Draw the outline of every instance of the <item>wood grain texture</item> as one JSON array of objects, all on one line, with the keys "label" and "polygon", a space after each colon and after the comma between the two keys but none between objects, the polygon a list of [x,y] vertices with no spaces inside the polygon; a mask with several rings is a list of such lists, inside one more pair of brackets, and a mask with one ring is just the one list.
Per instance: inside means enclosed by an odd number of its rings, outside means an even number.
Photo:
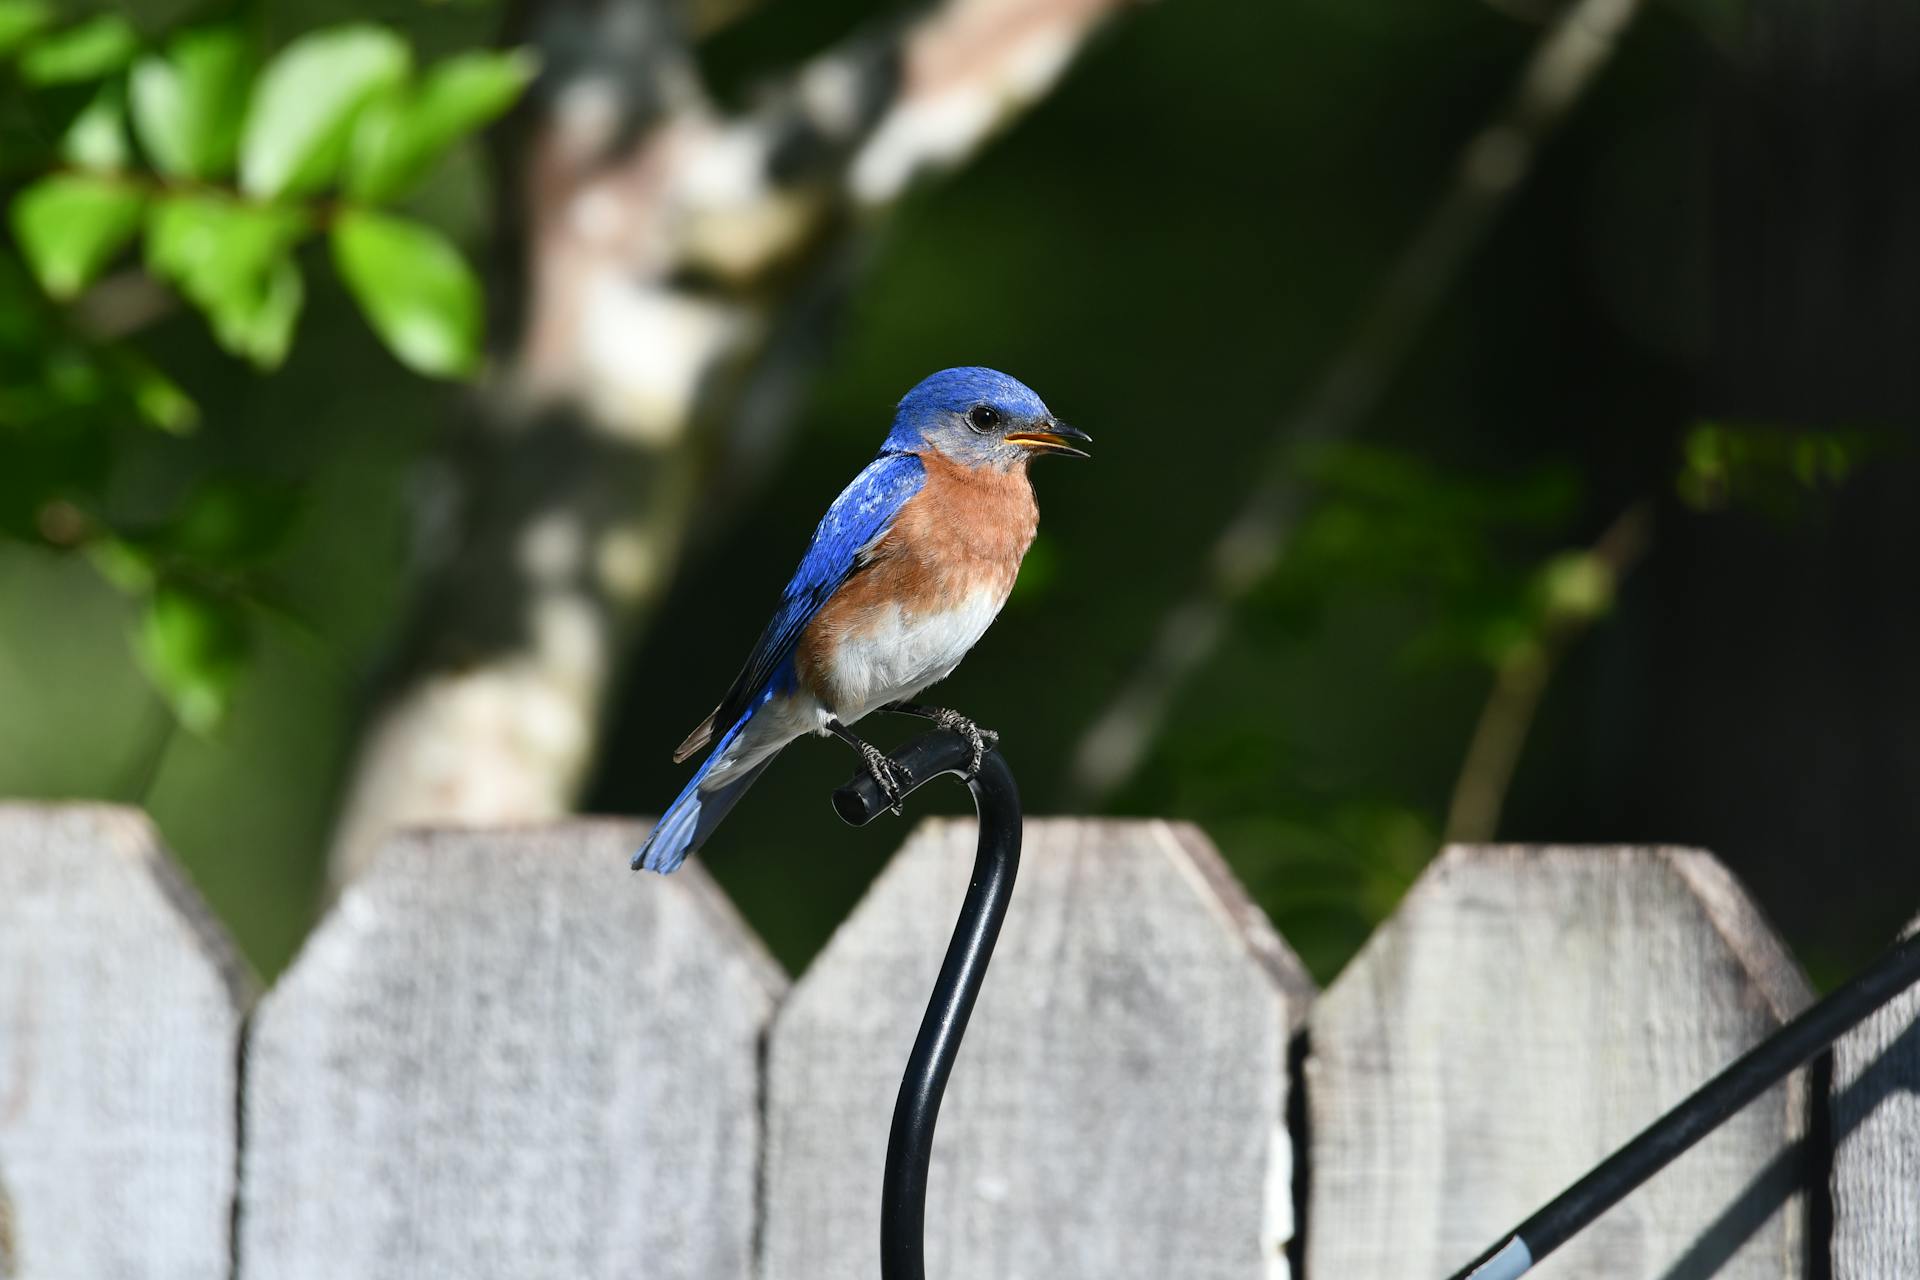
[{"label": "wood grain texture", "polygon": [[[1465,847],[1448,848],[1314,1008],[1305,1073],[1312,1140],[1306,1262],[1308,1280],[1394,1280],[1452,1272],[1796,1012],[1810,999],[1800,972],[1733,878],[1706,853],[1678,848]],[[1803,1275],[1806,1189],[1814,1167],[1799,1144],[1810,1116],[1805,1072],[1776,1087],[1538,1267],[1541,1280],[1703,1277],[1773,1279]]]},{"label": "wood grain texture", "polygon": [[668,877],[629,874],[625,864],[645,830],[627,822],[577,822],[514,830],[417,834],[396,839],[346,894],[260,1008],[248,1036],[240,1255],[243,1275],[278,1280],[456,1277],[728,1280],[750,1276],[759,1150],[760,1038],[785,981],[697,864]]},{"label": "wood grain texture", "polygon": [[[1285,1127],[1287,1044],[1313,989],[1304,972],[1196,830],[1160,822],[1029,820],[1023,862],[1007,923],[949,1087],[934,1147],[925,1227],[930,1280],[1253,1280],[1285,1274],[1284,1244],[1291,1234],[1291,1153]],[[895,1091],[967,884],[976,840],[971,820],[924,823],[834,937],[777,1016],[769,1053],[769,1168],[763,1271],[766,1280],[867,1280],[877,1271],[878,1194]]]},{"label": "wood grain texture", "polygon": [[[1920,1277],[1920,988],[1911,988],[1864,1021],[1835,1045],[1831,1114],[1835,1148],[1832,1177],[1834,1219],[1832,1274],[1835,1280],[1880,1280],[1884,1277]],[[1919,919],[1908,932],[1920,929]]]},{"label": "wood grain texture", "polygon": [[231,1272],[229,1232],[233,1202],[237,1047],[249,981],[229,944],[162,849],[150,824],[139,813],[113,807],[0,805],[0,1274],[14,1280],[222,1279]]}]

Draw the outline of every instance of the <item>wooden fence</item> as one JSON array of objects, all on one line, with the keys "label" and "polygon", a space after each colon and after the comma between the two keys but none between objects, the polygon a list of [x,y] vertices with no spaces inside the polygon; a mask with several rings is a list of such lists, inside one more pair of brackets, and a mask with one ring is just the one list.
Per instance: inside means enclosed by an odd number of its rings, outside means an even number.
[{"label": "wooden fence", "polygon": [[[897,1079],[962,893],[973,851],[971,822],[924,822],[810,968],[791,986],[697,863],[665,880],[624,870],[640,828],[613,821],[401,838],[339,902],[277,985],[260,996],[141,815],[107,806],[0,806],[0,1278],[553,1278],[834,1280],[875,1275],[879,1176]],[[940,1120],[927,1214],[929,1273],[938,1280],[1254,1280],[1304,1271],[1307,1280],[1417,1280],[1446,1274],[1808,1001],[1805,979],[1738,885],[1708,854],[1675,848],[1450,848],[1326,993],[1320,993],[1199,831],[1160,821],[1030,821],[1020,886]],[[1771,1092],[1540,1267],[1543,1278],[1920,1277],[1920,993],[1908,993],[1817,1064]]]}]

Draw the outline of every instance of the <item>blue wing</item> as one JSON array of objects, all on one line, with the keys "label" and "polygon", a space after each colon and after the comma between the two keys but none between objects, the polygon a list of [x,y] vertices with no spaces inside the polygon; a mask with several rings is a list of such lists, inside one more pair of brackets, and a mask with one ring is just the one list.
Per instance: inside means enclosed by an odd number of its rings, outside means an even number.
[{"label": "blue wing", "polygon": [[710,741],[716,726],[730,726],[754,704],[759,695],[789,661],[806,626],[833,592],[859,567],[859,554],[885,534],[906,502],[919,492],[925,481],[924,465],[916,454],[885,452],[876,457],[841,493],[818,526],[796,572],[784,590],[779,606],[720,706],[675,752],[675,760],[685,759]]}]

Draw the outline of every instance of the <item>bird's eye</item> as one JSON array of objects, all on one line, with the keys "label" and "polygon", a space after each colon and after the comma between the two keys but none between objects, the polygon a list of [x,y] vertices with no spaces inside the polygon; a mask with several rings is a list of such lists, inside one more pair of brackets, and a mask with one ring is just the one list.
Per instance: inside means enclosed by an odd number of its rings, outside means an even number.
[{"label": "bird's eye", "polygon": [[974,430],[984,432],[990,430],[1000,422],[1000,414],[993,408],[985,404],[974,406],[968,413],[968,421]]}]

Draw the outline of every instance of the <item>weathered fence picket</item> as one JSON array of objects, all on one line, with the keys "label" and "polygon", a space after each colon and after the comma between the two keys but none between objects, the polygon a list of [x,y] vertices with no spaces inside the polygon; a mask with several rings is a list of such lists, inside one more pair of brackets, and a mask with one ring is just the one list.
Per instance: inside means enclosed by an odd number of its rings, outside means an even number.
[{"label": "weathered fence picket", "polygon": [[785,981],[699,866],[668,879],[633,880],[624,863],[644,830],[626,822],[588,822],[482,833],[416,835],[393,842],[343,898],[255,1014],[247,1039],[239,1248],[242,1274],[282,1280],[472,1277],[726,1280],[751,1276],[756,1215],[761,1035]]},{"label": "weathered fence picket", "polygon": [[[249,989],[241,966],[139,814],[106,806],[0,806],[0,1280],[380,1280],[384,1277],[838,1280],[875,1274],[880,1169],[899,1074],[968,877],[973,823],[924,823],[793,990],[700,867],[663,879],[625,871],[639,826],[598,821],[401,838],[338,904],[241,1030]],[[927,1208],[932,1280],[1273,1280],[1286,1274],[1295,1195],[1306,1195],[1303,1280],[1443,1276],[1798,1009],[1808,995],[1798,970],[1731,877],[1705,853],[1668,849],[1449,849],[1322,998],[1199,833],[1175,823],[1029,821],[1018,892],[942,1112]],[[1885,1007],[1837,1047],[1829,1099],[1810,1098],[1810,1072],[1778,1087],[1539,1267],[1541,1277],[1891,1280],[1920,1271],[1920,990]],[[1809,1188],[1831,1168],[1832,1240],[1810,1239]],[[1289,1111],[1290,1053],[1305,1025],[1304,1103]]]},{"label": "weathered fence picket", "polygon": [[[1313,1009],[1306,1074],[1313,1145],[1307,1275],[1388,1280],[1449,1273],[1799,1010],[1811,998],[1803,976],[1736,883],[1708,854],[1683,849],[1458,847],[1446,850]],[[1774,1280],[1804,1275],[1805,1191],[1816,1167],[1803,1146],[1811,1109],[1804,1071],[1754,1104],[1541,1266],[1540,1276],[1608,1280],[1718,1276]]]},{"label": "weathered fence picket", "polygon": [[235,1157],[235,1076],[241,1013],[250,983],[230,947],[162,849],[143,814],[104,806],[0,806],[0,1277],[213,1280],[227,1276]]},{"label": "weathered fence picket", "polygon": [[[1833,1214],[1832,1280],[1880,1280],[1884,1277],[1920,1277],[1920,987],[1892,1000],[1835,1045],[1830,1115],[1834,1145],[1832,1180]],[[1909,930],[1920,930],[1920,919]]]},{"label": "weathered fence picket", "polygon": [[[1284,1123],[1288,1038],[1312,989],[1303,971],[1195,829],[1158,822],[1028,821],[1018,889],[942,1111],[927,1195],[927,1262],[930,1275],[1032,1280],[1204,1280],[1275,1275],[1291,1232],[1290,1145]],[[791,1280],[863,1280],[873,1274],[880,1219],[875,1192],[898,1081],[972,866],[976,830],[970,820],[923,824],[807,972],[776,1019],[770,1050],[765,1276]]]}]

